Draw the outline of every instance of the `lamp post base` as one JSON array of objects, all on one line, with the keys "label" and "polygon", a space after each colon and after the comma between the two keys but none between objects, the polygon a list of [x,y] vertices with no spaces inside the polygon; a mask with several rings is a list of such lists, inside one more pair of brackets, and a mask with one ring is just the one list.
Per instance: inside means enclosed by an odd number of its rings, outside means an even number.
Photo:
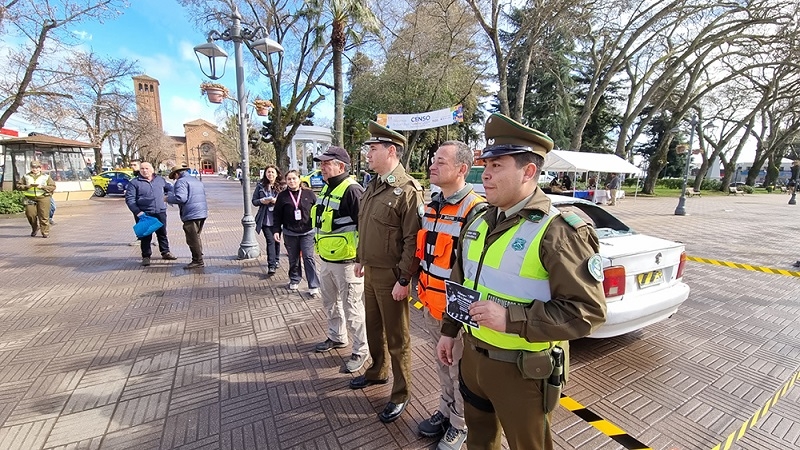
[{"label": "lamp post base", "polygon": [[678,206],[676,208],[674,212],[674,215],[684,216],[686,215],[685,206],[685,196],[682,195],[679,200]]},{"label": "lamp post base", "polygon": [[255,226],[255,219],[250,215],[245,215],[242,220],[243,230],[243,236],[238,253],[238,259],[252,259],[260,257],[260,248],[256,239]]}]

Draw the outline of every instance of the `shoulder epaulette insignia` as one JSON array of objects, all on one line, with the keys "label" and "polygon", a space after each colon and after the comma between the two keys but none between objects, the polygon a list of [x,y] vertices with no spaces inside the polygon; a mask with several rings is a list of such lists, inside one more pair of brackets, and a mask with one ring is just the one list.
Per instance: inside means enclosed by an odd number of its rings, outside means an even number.
[{"label": "shoulder epaulette insignia", "polygon": [[561,215],[568,224],[575,229],[577,229],[587,224],[586,222],[573,212],[563,212]]}]

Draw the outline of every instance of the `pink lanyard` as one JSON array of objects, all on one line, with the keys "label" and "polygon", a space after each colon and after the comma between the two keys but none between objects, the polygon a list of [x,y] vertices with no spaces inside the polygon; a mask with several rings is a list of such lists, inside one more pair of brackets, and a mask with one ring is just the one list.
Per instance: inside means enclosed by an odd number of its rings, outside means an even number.
[{"label": "pink lanyard", "polygon": [[296,200],[291,191],[290,189],[289,194],[295,207],[295,211],[298,211],[299,209],[299,205],[302,193],[300,192],[302,191],[298,191],[298,196]]}]

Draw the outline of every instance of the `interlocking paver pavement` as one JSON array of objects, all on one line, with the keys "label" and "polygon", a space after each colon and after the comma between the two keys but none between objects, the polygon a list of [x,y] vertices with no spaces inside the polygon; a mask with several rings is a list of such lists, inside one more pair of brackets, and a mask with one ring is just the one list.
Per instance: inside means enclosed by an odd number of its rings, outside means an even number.
[{"label": "interlocking paver pavement", "polygon": [[[139,247],[131,247],[133,219],[119,196],[61,204],[50,239],[30,238],[25,217],[0,217],[0,449],[101,448],[313,449],[435,448],[435,440],[418,437],[415,428],[438,406],[437,383],[431,359],[432,348],[420,326],[421,312],[412,310],[413,398],[405,414],[395,423],[384,425],[375,417],[388,399],[390,384],[352,392],[346,384],[355,375],[340,372],[350,349],[316,354],[313,346],[324,339],[325,322],[320,300],[310,298],[306,289],[290,293],[285,268],[267,279],[264,260],[240,261],[235,259],[241,237],[241,188],[237,182],[205,177],[211,214],[204,230],[206,268],[186,273],[181,267],[190,260],[176,209],[168,210],[171,247],[180,260],[172,262],[155,258],[149,268],[139,266]],[[689,262],[685,277],[693,292],[674,318],[628,335],[602,340],[581,340],[572,343],[572,376],[565,393],[653,448],[710,449],[734,431],[768,401],[800,365],[800,279]],[[783,268],[800,257],[796,226],[800,208],[786,205],[787,195],[688,198],[686,218],[673,215],[677,199],[628,198],[610,210],[639,231],[685,242],[689,255]],[[742,448],[800,448],[799,387],[792,388],[736,445]],[[553,415],[556,448],[615,449],[623,447],[561,407]]]}]

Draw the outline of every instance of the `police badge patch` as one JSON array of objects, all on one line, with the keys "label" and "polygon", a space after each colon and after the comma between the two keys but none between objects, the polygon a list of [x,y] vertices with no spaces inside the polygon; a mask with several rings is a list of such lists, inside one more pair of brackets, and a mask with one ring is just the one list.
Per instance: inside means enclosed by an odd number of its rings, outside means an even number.
[{"label": "police badge patch", "polygon": [[600,282],[604,281],[604,275],[602,265],[602,259],[599,254],[595,254],[589,258],[587,265],[589,272],[593,278]]},{"label": "police badge patch", "polygon": [[524,249],[526,244],[526,240],[522,238],[515,238],[511,245],[512,249],[516,251],[520,251]]}]

